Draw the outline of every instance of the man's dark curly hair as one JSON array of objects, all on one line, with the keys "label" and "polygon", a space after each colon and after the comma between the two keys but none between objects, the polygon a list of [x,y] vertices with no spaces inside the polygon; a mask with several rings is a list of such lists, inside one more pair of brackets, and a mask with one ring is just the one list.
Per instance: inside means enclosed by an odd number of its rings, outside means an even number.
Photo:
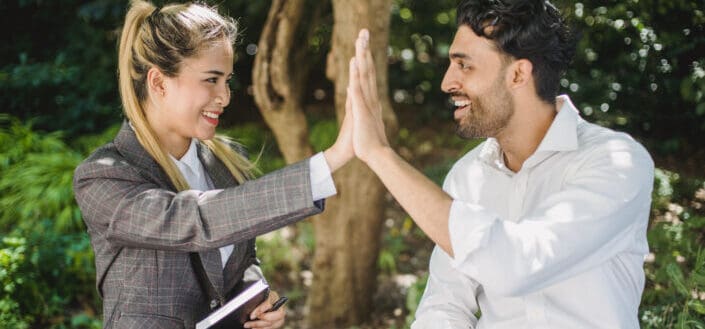
[{"label": "man's dark curly hair", "polygon": [[560,78],[565,72],[574,54],[578,38],[567,25],[560,13],[549,1],[539,0],[463,0],[459,5],[457,11],[457,26],[467,25],[478,35],[492,40],[501,52],[518,59],[528,59],[533,65],[533,74],[538,95],[541,99],[549,103],[553,103],[558,92]]}]

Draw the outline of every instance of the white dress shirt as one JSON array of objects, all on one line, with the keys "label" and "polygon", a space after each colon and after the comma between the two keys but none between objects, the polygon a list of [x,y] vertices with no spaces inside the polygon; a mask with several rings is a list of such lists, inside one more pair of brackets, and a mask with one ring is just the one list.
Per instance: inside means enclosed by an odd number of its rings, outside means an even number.
[{"label": "white dress shirt", "polygon": [[527,159],[516,174],[505,167],[497,140],[490,138],[461,158],[447,175],[443,188],[453,198],[449,218],[449,230],[454,259],[436,246],[430,259],[428,283],[411,329],[452,328],[510,329],[525,328],[639,328],[638,309],[644,285],[643,259],[648,252],[646,235],[654,173],[654,165],[647,151],[629,136],[583,121],[567,96],[558,96],[562,106],[535,153]]},{"label": "white dress shirt", "polygon": [[[206,173],[204,168],[197,154],[197,139],[192,139],[190,146],[186,153],[179,159],[171,157],[192,190],[206,191],[214,189],[214,185],[210,178]],[[337,192],[332,178],[330,169],[322,153],[318,153],[309,159],[312,196],[314,201],[323,199],[336,194]],[[223,269],[234,248],[232,244],[220,248],[221,262]]]}]

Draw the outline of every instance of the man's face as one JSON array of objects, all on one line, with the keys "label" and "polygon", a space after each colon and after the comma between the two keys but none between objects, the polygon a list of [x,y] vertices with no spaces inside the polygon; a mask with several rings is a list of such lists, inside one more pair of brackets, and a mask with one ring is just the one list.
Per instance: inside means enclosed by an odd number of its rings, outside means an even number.
[{"label": "man's face", "polygon": [[506,127],[514,112],[514,106],[512,98],[506,84],[506,76],[508,60],[500,54],[490,40],[476,35],[469,26],[464,25],[459,27],[449,51],[450,63],[441,85],[443,91],[450,94],[454,105],[454,118],[457,124],[456,132],[460,137],[468,139],[473,138],[496,137]]}]

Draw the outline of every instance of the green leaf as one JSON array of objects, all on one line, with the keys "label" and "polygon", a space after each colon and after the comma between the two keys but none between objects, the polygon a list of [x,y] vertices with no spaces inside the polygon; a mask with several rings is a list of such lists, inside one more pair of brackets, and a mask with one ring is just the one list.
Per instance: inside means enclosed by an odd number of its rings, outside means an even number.
[{"label": "green leaf", "polygon": [[690,296],[690,293],[686,287],[684,277],[682,272],[679,266],[675,263],[671,263],[666,266],[666,271],[670,280],[672,281],[673,285],[680,294],[684,296]]}]

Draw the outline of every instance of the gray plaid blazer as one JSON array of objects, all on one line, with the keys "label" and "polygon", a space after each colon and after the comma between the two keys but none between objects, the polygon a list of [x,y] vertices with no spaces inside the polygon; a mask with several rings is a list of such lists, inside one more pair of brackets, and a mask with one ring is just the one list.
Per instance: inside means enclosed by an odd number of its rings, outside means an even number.
[{"label": "gray plaid blazer", "polygon": [[[227,294],[245,277],[262,276],[254,251],[254,238],[322,211],[324,203],[312,201],[308,161],[300,162],[238,186],[226,167],[204,146],[199,146],[199,157],[217,190],[203,192],[190,190],[177,193],[164,172],[138,142],[132,128],[125,122],[114,140],[98,149],[76,168],[73,183],[74,191],[90,236],[96,263],[97,289],[103,300],[104,328],[193,328],[196,322],[208,312],[208,302],[200,287],[189,258],[189,252],[199,252],[210,280],[221,294]],[[218,248],[233,243],[234,250],[223,270]]]}]

